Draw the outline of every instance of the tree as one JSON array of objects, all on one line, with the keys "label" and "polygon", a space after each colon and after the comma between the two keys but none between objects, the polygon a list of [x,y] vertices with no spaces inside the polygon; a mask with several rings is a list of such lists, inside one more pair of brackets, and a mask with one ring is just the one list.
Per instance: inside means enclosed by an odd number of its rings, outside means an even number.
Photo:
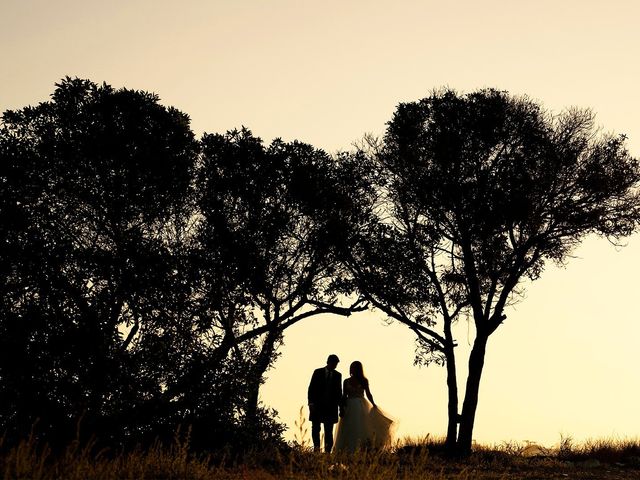
[{"label": "tree", "polygon": [[274,412],[259,405],[258,394],[265,373],[276,357],[284,328],[320,312],[348,315],[360,309],[359,304],[342,306],[332,283],[338,264],[330,247],[333,219],[326,204],[334,164],[325,153],[303,143],[275,141],[267,148],[247,130],[221,135],[206,135],[200,143],[195,140],[186,114],[160,105],[157,95],[67,78],[57,85],[50,101],[3,114],[0,137],[0,385],[2,426],[13,440],[22,436],[41,418],[38,429],[52,445],[61,445],[73,435],[80,416],[83,428],[108,445],[170,439],[179,425],[194,425],[192,442],[197,448],[279,439],[283,427],[274,420]]},{"label": "tree", "polygon": [[0,367],[3,427],[22,433],[29,430],[36,418],[41,418],[39,428],[50,434],[53,443],[74,431],[77,419],[84,414],[84,423],[97,434],[119,431],[122,419],[160,388],[134,347],[146,328],[161,321],[164,311],[170,311],[171,292],[177,290],[172,274],[171,247],[163,230],[180,223],[190,191],[197,146],[186,114],[159,104],[157,95],[91,83],[87,80],[66,78],[57,86],[49,102],[4,113],[0,133],[0,215],[2,222],[0,339],[2,355]]},{"label": "tree", "polygon": [[209,309],[210,331],[215,347],[207,368],[215,368],[215,362],[226,358],[228,353],[242,345],[253,343],[255,348],[251,356],[240,355],[235,358],[244,364],[247,373],[248,397],[244,415],[249,426],[256,423],[259,387],[263,382],[265,373],[275,359],[286,328],[306,318],[325,313],[348,315],[364,309],[359,301],[345,305],[334,284],[339,265],[333,250],[336,222],[330,212],[335,198],[330,196],[336,170],[332,159],[325,153],[301,142],[286,143],[277,138],[267,148],[245,128],[220,135],[205,135],[202,140],[202,154],[197,176],[199,228],[197,238],[199,245],[197,265],[202,279],[197,295]]},{"label": "tree", "polygon": [[[392,318],[403,323],[416,332],[418,345],[417,358],[418,363],[441,363],[447,367],[448,409],[447,448],[463,454],[470,452],[480,385],[488,339],[505,319],[505,308],[519,296],[523,279],[539,279],[547,260],[563,264],[574,247],[587,235],[595,233],[614,240],[633,233],[640,217],[640,199],[637,188],[640,177],[640,165],[624,148],[625,137],[597,133],[591,111],[571,109],[554,116],[526,97],[515,97],[496,90],[481,90],[464,96],[445,89],[419,101],[399,105],[382,141],[369,149],[370,174],[361,168],[358,175],[368,175],[370,186],[359,203],[359,224],[351,229],[351,247],[343,252],[346,263],[365,298]],[[471,316],[476,333],[468,361],[469,368],[461,413],[459,409],[455,340],[451,326],[463,315]]]}]

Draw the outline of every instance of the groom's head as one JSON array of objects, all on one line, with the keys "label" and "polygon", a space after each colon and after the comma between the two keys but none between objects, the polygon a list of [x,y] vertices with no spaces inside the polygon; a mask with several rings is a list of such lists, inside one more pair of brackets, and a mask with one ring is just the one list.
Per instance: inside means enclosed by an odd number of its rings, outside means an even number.
[{"label": "groom's head", "polygon": [[331,370],[335,370],[339,362],[339,359],[337,355],[333,354],[332,354],[328,356],[327,361],[327,367]]}]

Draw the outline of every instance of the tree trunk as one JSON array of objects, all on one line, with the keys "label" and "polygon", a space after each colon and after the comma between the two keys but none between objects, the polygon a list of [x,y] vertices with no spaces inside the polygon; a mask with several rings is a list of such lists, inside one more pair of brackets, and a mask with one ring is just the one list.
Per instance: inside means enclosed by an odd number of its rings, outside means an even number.
[{"label": "tree trunk", "polygon": [[469,369],[466,386],[465,395],[460,421],[460,427],[457,445],[457,452],[462,455],[467,455],[471,452],[473,428],[478,401],[479,387],[483,368],[488,335],[478,332],[469,359]]},{"label": "tree trunk", "polygon": [[457,426],[459,421],[458,408],[458,397],[457,380],[455,358],[453,347],[452,347],[446,351],[447,382],[448,394],[448,421],[447,434],[445,444],[445,448],[448,453],[452,453],[456,450],[457,430]]},{"label": "tree trunk", "polygon": [[276,343],[282,333],[276,329],[268,331],[260,351],[252,368],[252,373],[249,380],[248,387],[249,392],[248,394],[246,410],[246,425],[251,428],[256,427],[259,396],[259,390],[263,382],[264,374],[271,363],[275,350]]}]

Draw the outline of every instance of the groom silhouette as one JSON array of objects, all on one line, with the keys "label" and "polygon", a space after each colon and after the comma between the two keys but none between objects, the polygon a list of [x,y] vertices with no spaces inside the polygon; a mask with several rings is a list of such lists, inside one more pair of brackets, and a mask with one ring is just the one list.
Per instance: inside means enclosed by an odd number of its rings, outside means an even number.
[{"label": "groom silhouette", "polygon": [[333,426],[338,420],[339,406],[341,402],[342,394],[342,386],[341,374],[335,370],[339,360],[336,354],[331,354],[327,359],[326,366],[314,370],[308,389],[308,403],[310,411],[310,420],[312,424],[312,438],[315,452],[320,450],[320,434],[321,426],[324,425],[324,447],[326,453],[330,453],[333,446]]}]

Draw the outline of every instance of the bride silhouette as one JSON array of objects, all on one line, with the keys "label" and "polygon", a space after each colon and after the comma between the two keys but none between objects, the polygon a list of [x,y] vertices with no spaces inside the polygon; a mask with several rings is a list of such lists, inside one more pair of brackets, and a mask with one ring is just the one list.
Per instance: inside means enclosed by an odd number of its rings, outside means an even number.
[{"label": "bride silhouette", "polygon": [[334,452],[353,452],[358,449],[369,448],[382,448],[391,444],[392,428],[395,422],[391,417],[379,409],[375,403],[370,390],[369,382],[364,373],[362,363],[355,360],[350,366],[350,377],[344,380],[343,387],[343,395],[341,406],[340,419],[338,424]]}]

